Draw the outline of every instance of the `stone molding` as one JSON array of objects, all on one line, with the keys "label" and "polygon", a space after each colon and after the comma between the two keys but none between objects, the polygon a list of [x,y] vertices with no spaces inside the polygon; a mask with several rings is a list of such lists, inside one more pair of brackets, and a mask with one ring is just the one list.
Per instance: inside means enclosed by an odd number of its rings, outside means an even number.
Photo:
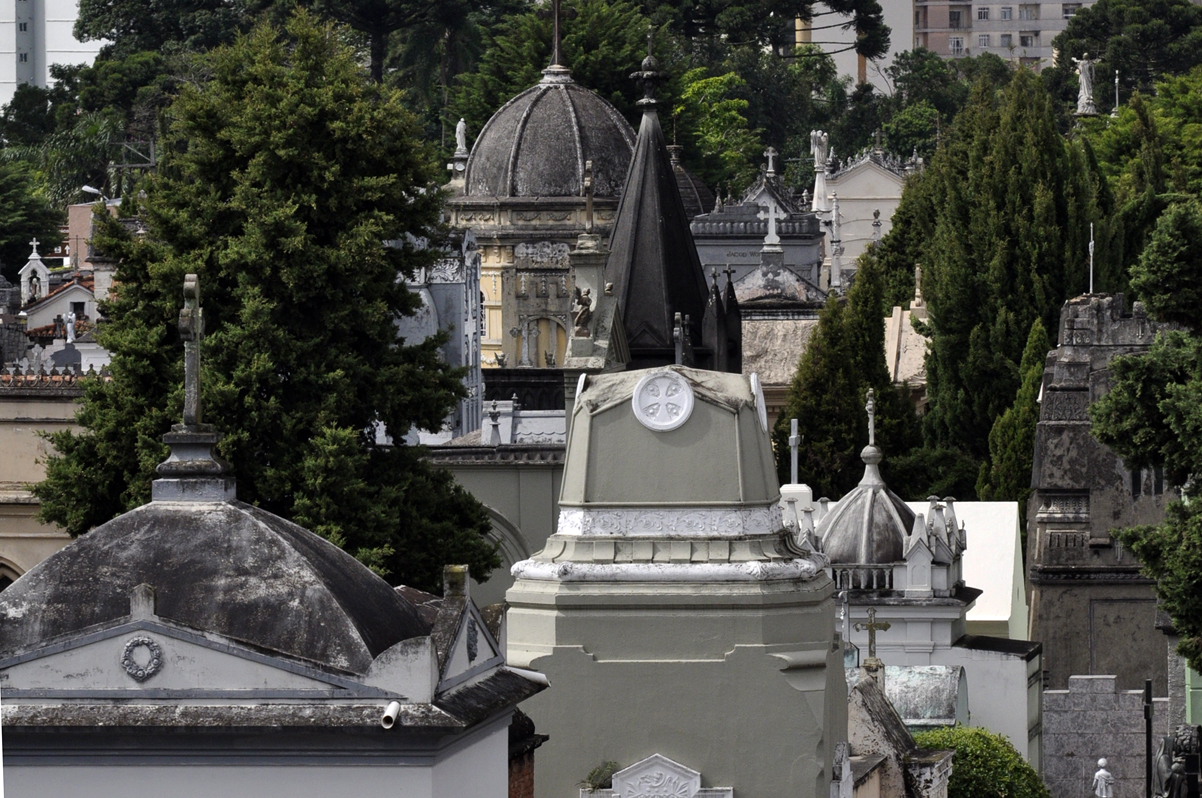
[{"label": "stone molding", "polygon": [[698,538],[729,538],[771,534],[783,528],[784,524],[779,504],[755,507],[685,507],[669,510],[638,507],[610,507],[602,508],[560,507],[556,535],[612,537],[655,536]]},{"label": "stone molding", "polygon": [[700,773],[657,753],[614,774],[611,788],[595,790],[581,789],[580,794],[582,798],[733,798],[733,789],[729,787],[707,788],[701,787]]},{"label": "stone molding", "polygon": [[768,562],[758,561],[735,563],[613,563],[544,562],[531,559],[515,564],[510,572],[517,580],[576,582],[753,582],[788,580],[812,580],[822,571],[818,564],[808,559],[800,559]]}]

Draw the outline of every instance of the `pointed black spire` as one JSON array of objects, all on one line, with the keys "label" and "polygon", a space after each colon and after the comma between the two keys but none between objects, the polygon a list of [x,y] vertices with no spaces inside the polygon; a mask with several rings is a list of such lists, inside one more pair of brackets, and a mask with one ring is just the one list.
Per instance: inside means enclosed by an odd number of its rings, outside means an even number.
[{"label": "pointed black spire", "polygon": [[726,312],[722,295],[722,290],[718,283],[717,271],[714,267],[711,271],[712,283],[703,321],[703,344],[712,351],[710,368],[716,371],[727,371],[727,351]]},{"label": "pointed black spire", "polygon": [[638,101],[643,117],[610,240],[611,253],[606,268],[606,280],[613,283],[631,354],[630,369],[675,363],[674,315],[686,317],[687,349],[702,347],[702,325],[709,293],[656,109],[655,86],[664,78],[649,47],[649,54],[633,77],[643,86],[644,98]]},{"label": "pointed black spire", "polygon": [[732,280],[733,269],[728,265],[725,271],[727,278],[725,289],[724,304],[726,315],[725,320],[726,342],[726,366],[725,370],[731,373],[742,373],[742,348],[741,313]]}]

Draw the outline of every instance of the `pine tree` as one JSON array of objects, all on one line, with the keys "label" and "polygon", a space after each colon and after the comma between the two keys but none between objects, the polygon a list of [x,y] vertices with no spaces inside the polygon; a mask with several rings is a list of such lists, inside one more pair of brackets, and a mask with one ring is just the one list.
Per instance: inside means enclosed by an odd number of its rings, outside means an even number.
[{"label": "pine tree", "polygon": [[119,263],[116,298],[106,306],[100,341],[113,355],[111,381],[90,381],[78,420],[84,431],[56,433],[45,481],[36,486],[44,518],[78,535],[147,500],[155,465],[167,455],[160,437],[181,414],[182,357],[176,326],[183,274],[199,274],[208,335],[203,345],[205,419],[226,435],[218,451],[234,465],[240,498],[301,523],[336,541],[395,581],[436,590],[443,562],[466,562],[480,579],[497,563],[484,510],[446,474],[430,467],[410,447],[377,445],[376,426],[401,435],[413,425],[435,430],[463,390],[458,373],[438,359],[438,339],[410,345],[397,337],[396,317],[414,311],[418,301],[403,282],[436,255],[406,242],[436,234],[441,201],[432,160],[413,135],[416,124],[397,91],[372,83],[334,29],[298,12],[282,31],[266,24],[207,57],[208,81],[186,86],[170,110],[170,127],[159,172],[148,181],[138,210],[150,233],[139,240],[102,215],[95,244]]}]

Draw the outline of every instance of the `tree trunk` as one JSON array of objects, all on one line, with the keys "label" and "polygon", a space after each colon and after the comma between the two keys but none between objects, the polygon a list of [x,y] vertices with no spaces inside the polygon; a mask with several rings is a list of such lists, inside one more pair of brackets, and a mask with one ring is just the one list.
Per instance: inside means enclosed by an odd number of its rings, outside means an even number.
[{"label": "tree trunk", "polygon": [[373,82],[382,83],[383,75],[383,64],[386,34],[378,29],[370,33],[370,71]]}]

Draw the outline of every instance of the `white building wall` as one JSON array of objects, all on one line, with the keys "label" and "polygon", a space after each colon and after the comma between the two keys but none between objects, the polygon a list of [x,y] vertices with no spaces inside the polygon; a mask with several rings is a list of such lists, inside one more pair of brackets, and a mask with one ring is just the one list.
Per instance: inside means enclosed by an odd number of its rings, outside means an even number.
[{"label": "white building wall", "polygon": [[0,0],[0,105],[10,102],[19,83],[30,83],[44,87],[51,83],[49,69],[52,64],[90,64],[105,42],[80,42],[74,38],[73,28],[78,15],[78,0]]},{"label": "white building wall", "polygon": [[433,782],[431,794],[434,798],[461,798],[465,796],[484,798],[508,798],[508,731],[511,715],[507,712],[486,730],[473,734],[471,739],[439,756],[433,769]]},{"label": "white building wall", "polygon": [[343,766],[317,765],[308,760],[285,766],[224,764],[202,765],[150,765],[135,759],[128,764],[111,766],[82,765],[76,766],[4,766],[6,794],[9,798],[44,798],[48,796],[87,796],[91,798],[129,798],[133,796],[170,796],[174,798],[212,798],[216,796],[253,796],[257,798],[326,798],[343,795],[400,796],[416,798],[432,798],[432,768],[417,766],[379,766],[367,765]]}]

